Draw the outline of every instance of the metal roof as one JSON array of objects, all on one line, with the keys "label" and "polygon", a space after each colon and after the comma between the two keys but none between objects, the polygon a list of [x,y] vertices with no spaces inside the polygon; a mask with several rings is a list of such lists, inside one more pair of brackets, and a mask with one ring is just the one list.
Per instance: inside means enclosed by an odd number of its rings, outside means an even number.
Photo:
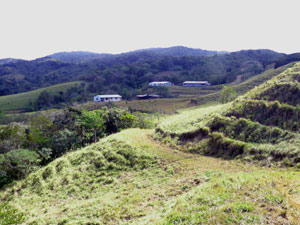
[{"label": "metal roof", "polygon": [[152,81],[154,82],[149,82],[152,83],[172,83],[169,81]]},{"label": "metal roof", "polygon": [[107,98],[112,98],[115,97],[113,98],[119,97],[119,98],[123,96],[121,96],[116,94],[112,95],[97,95],[93,97]]},{"label": "metal roof", "polygon": [[208,83],[208,81],[184,81],[186,82],[182,82],[185,83]]}]

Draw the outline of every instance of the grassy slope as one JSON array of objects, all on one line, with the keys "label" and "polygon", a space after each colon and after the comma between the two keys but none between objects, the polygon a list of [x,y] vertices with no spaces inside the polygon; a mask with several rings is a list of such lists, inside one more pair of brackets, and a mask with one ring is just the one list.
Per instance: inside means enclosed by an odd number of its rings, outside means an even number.
[{"label": "grassy slope", "polygon": [[209,94],[214,93],[222,89],[222,85],[213,85],[215,86],[197,87],[190,87],[176,86],[172,86],[168,87],[169,92],[172,96],[176,96],[182,98],[192,98],[198,96],[206,95]]},{"label": "grassy slope", "polygon": [[0,99],[0,110],[6,111],[21,110],[25,109],[27,108],[30,101],[34,102],[42,91],[47,91],[52,94],[58,93],[60,91],[64,91],[68,89],[77,84],[79,85],[81,83],[77,81],[73,82],[63,83],[62,84],[54,85],[49,87],[43,88],[28,92],[17,94],[5,96],[1,96]]},{"label": "grassy slope", "polygon": [[[252,150],[257,147],[258,152],[253,152],[253,156],[261,156],[255,160],[268,161],[283,161],[285,155],[271,155],[277,151],[268,151],[275,146],[293,154],[291,158],[295,159],[299,151],[298,134],[289,123],[281,124],[281,120],[259,121],[262,112],[267,112],[271,115],[279,116],[277,108],[284,112],[287,106],[292,113],[297,107],[277,103],[270,100],[260,100],[270,97],[267,90],[282,82],[300,80],[300,64],[296,64],[292,69],[287,71],[265,85],[261,85],[256,90],[239,99],[232,104],[189,110],[164,120],[157,128],[164,136],[161,140],[170,145],[165,145],[152,139],[152,130],[129,129],[110,136],[93,145],[67,154],[34,173],[24,180],[15,183],[0,192],[0,199],[24,213],[26,224],[300,224],[300,171],[296,168],[284,169],[258,167],[246,161],[225,160],[221,158],[214,158],[190,153],[190,151],[201,152],[204,145],[207,150],[214,150],[213,155],[224,157],[233,148],[245,147],[242,143],[248,143]],[[267,109],[259,111],[256,117],[247,117],[246,110],[253,101],[256,108],[260,102]],[[249,138],[254,134],[258,135],[263,143],[246,140],[240,140],[242,136]],[[205,136],[206,132],[212,132],[210,137]],[[181,150],[188,151],[179,151],[171,147],[173,145]],[[287,99],[283,98],[279,100],[284,104]],[[273,123],[270,130],[267,122]],[[268,133],[267,138],[259,135]],[[290,151],[288,144],[295,149]],[[278,137],[273,140],[269,138],[274,136]],[[276,143],[277,139],[283,143]],[[268,153],[265,158],[264,151]],[[275,142],[270,145],[270,140]],[[211,145],[218,142],[217,146]]]},{"label": "grassy slope", "polygon": [[[25,224],[179,224],[300,224],[300,191],[299,172],[296,168],[290,169],[262,168],[250,163],[255,160],[269,165],[273,163],[281,165],[295,165],[299,157],[299,136],[297,128],[293,121],[298,114],[293,112],[299,110],[294,106],[271,101],[268,90],[275,85],[288,82],[297,83],[300,78],[300,63],[270,81],[232,103],[184,111],[180,114],[165,119],[157,127],[155,135],[169,146],[153,140],[151,130],[130,129],[110,136],[84,149],[69,153],[37,171],[24,180],[17,182],[0,193],[0,199],[24,213]],[[191,153],[194,152],[223,157],[213,158]],[[226,161],[221,158],[240,158],[244,161]],[[280,102],[285,103],[291,98],[281,98]],[[291,96],[294,92],[287,89],[286,94]],[[264,113],[268,113],[268,119],[264,119]],[[284,120],[279,118],[286,115]],[[266,98],[270,101],[261,100]]]},{"label": "grassy slope", "polygon": [[[51,163],[46,167],[32,174],[27,179],[18,182],[0,193],[0,198],[26,214],[24,223],[29,224],[179,224],[229,224],[251,224],[255,223],[264,224],[270,223],[290,224],[299,222],[299,209],[300,191],[299,172],[294,170],[260,168],[250,164],[231,161],[180,152],[154,141],[151,137],[152,130],[129,129],[109,137],[98,143],[81,150],[67,154]],[[139,159],[136,163],[136,169],[132,169],[123,163],[114,163],[120,166],[103,169],[95,168],[94,163],[112,143],[116,144],[113,149],[126,149]],[[145,164],[145,169],[141,169],[141,158]],[[121,144],[122,148],[115,147]]]},{"label": "grassy slope", "polygon": [[220,156],[226,158],[242,158],[248,160],[255,160],[260,162],[265,165],[270,164],[289,166],[299,165],[300,151],[299,116],[300,90],[299,85],[300,75],[300,63],[298,63],[267,82],[262,84],[230,104],[222,106],[215,106],[204,109],[194,109],[172,117],[158,125],[157,130],[157,136],[170,143],[175,147],[189,151],[197,152],[208,155]]}]

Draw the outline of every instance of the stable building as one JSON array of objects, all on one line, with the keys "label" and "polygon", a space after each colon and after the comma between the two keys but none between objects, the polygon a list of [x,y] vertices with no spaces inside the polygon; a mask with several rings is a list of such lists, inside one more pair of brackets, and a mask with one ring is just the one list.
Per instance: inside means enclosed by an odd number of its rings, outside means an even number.
[{"label": "stable building", "polygon": [[168,81],[153,81],[155,82],[151,82],[150,81],[149,86],[173,86],[173,83]]},{"label": "stable building", "polygon": [[207,81],[185,81],[184,83],[183,81],[183,86],[190,87],[197,87],[206,86],[210,86],[211,84]]},{"label": "stable building", "polygon": [[94,102],[117,102],[122,100],[122,96],[115,94],[113,95],[98,95],[94,96]]}]

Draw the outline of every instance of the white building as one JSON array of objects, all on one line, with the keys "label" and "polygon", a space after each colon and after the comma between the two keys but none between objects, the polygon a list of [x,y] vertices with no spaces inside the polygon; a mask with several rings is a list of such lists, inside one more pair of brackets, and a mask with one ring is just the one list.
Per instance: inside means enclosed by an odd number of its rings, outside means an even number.
[{"label": "white building", "polygon": [[183,81],[183,86],[192,87],[197,87],[206,86],[210,86],[211,84],[207,81],[185,81],[184,83]]},{"label": "white building", "polygon": [[116,94],[114,95],[98,95],[94,96],[94,102],[116,102],[121,101],[122,97],[122,96]]},{"label": "white building", "polygon": [[174,84],[168,81],[154,81],[156,82],[151,82],[150,81],[149,86],[171,86]]}]

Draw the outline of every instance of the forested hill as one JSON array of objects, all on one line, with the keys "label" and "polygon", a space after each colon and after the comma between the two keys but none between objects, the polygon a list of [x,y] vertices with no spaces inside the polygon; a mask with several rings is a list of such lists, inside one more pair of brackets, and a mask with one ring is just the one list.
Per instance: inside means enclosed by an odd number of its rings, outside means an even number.
[{"label": "forested hill", "polygon": [[[220,55],[229,53],[230,52],[220,51],[212,51],[200,49],[195,49],[182,46],[173,46],[175,47],[163,48],[156,48],[142,49],[126,53],[124,54],[133,54],[142,52],[158,54],[158,55],[171,56],[176,56],[180,57],[185,56],[209,56]],[[63,52],[55,53],[48,56],[52,58],[56,59],[60,61],[72,63],[84,63],[95,59],[99,59],[108,58],[114,56],[113,54],[100,53],[96,53],[83,51],[75,51],[71,52]]]},{"label": "forested hill", "polygon": [[[213,84],[221,84],[231,82],[236,79],[236,75],[244,75],[248,77],[266,70],[267,66],[281,59],[285,55],[269,50],[247,50],[225,54],[213,54],[211,53],[207,56],[208,51],[196,49],[190,49],[182,47],[173,47],[175,48],[142,50],[138,51],[115,55],[84,52],[58,53],[42,58],[30,61],[22,60],[8,60],[7,63],[0,63],[0,96],[24,92],[61,83],[72,81],[84,81],[88,82],[87,89],[90,93],[97,92],[101,93],[116,92],[124,94],[125,98],[134,95],[137,90],[147,86],[147,82],[155,80],[169,80],[177,84],[187,80],[207,80]],[[197,51],[200,55],[194,56]],[[204,51],[202,55],[199,52]]]},{"label": "forested hill", "polygon": [[135,51],[136,52],[150,52],[162,55],[171,56],[210,56],[227,54],[230,52],[222,51],[211,51],[207,50],[199,49],[188,48],[183,46],[173,46],[175,47],[165,48],[155,48],[143,49]]},{"label": "forested hill", "polygon": [[92,60],[97,59],[101,59],[110,56],[112,56],[112,54],[108,54],[102,53],[103,54],[90,52],[80,51],[75,51],[73,52],[61,52],[52,54],[47,57],[49,57],[63,62],[72,63],[85,63]]}]

